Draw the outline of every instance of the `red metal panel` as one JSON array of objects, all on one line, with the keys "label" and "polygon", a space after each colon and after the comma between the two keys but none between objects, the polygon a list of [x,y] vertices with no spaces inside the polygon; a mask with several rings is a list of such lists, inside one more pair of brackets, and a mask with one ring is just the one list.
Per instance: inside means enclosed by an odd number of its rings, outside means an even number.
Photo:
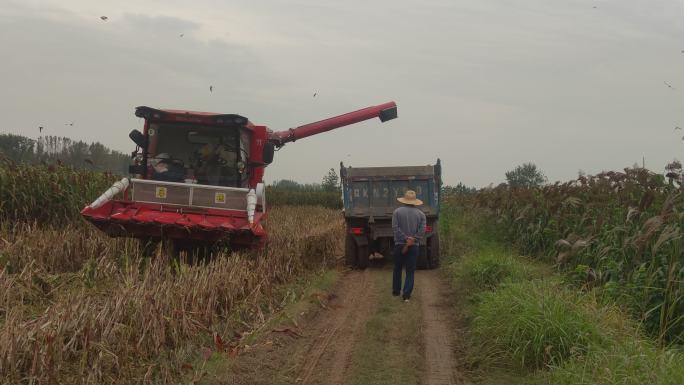
[{"label": "red metal panel", "polygon": [[198,221],[198,226],[205,229],[210,230],[216,229],[217,226],[205,216],[204,215],[199,223]]},{"label": "red metal panel", "polygon": [[154,221],[157,223],[165,225],[172,225],[176,223],[182,216],[181,214],[175,213],[158,213],[160,214],[155,217]]},{"label": "red metal panel", "polygon": [[181,215],[175,222],[175,224],[181,226],[185,227],[189,227],[193,225],[193,222],[185,215]]},{"label": "red metal panel", "polygon": [[255,126],[250,145],[250,167],[251,165],[249,184],[249,188],[255,188],[257,184],[263,182],[264,169],[265,165],[263,159],[263,153],[264,147],[268,140],[268,129],[264,126]]},{"label": "red metal panel", "polygon": [[[220,121],[224,118],[238,118],[244,121],[244,124],[238,123],[241,126],[249,130],[253,129],[254,125],[244,117],[238,115],[221,113],[205,112],[180,110],[166,109],[157,109],[141,106],[136,109],[136,115],[141,117],[145,116],[147,120],[158,122],[182,122],[221,126],[232,125],[227,121]],[[143,113],[143,115],[138,115],[138,110],[144,110],[151,113],[154,111],[159,113],[159,116],[147,115]]]},{"label": "red metal panel", "polygon": [[157,211],[147,210],[146,211],[142,211],[138,213],[132,217],[132,220],[136,222],[150,223],[155,221],[154,220],[161,214]]},{"label": "red metal panel", "polygon": [[113,220],[120,221],[127,221],[131,220],[134,213],[134,210],[125,210],[112,214],[110,218]]},{"label": "red metal panel", "polygon": [[257,183],[263,183],[264,170],[264,166],[255,166],[252,171],[252,173],[250,177],[249,187],[252,188],[256,188]]},{"label": "red metal panel", "polygon": [[222,221],[222,222],[219,226],[222,230],[227,231],[232,231],[236,229],[236,227],[235,227],[230,219],[227,218]]},{"label": "red metal panel", "polygon": [[98,208],[94,209],[87,205],[81,212],[82,215],[95,219],[105,219],[109,218],[113,208],[113,202],[111,201],[106,203]]},{"label": "red metal panel", "polygon": [[263,164],[263,149],[268,140],[267,127],[263,126],[256,126],[252,134],[250,146],[250,162],[257,164]]}]

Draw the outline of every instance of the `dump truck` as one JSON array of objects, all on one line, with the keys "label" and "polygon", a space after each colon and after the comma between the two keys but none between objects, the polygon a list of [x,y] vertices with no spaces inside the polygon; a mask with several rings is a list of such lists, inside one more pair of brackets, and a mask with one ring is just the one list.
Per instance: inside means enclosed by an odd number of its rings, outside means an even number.
[{"label": "dump truck", "polygon": [[163,241],[167,252],[177,256],[180,251],[194,251],[221,242],[227,242],[232,249],[261,248],[268,238],[264,226],[267,216],[266,196],[263,180],[265,168],[274,160],[274,152],[290,142],[377,117],[383,122],[397,118],[397,105],[392,101],[308,124],[275,132],[240,115],[151,108],[144,105],[135,109],[135,115],[144,121],[143,131],[134,130],[128,135],[137,146],[132,154],[133,162],[129,169],[130,176],[116,182],[98,198],[81,211],[82,216],[96,227],[112,237],[129,237],[141,239],[141,244],[150,245]]},{"label": "dump truck", "polygon": [[441,166],[439,158],[434,165],[391,167],[346,167],[341,162],[340,169],[344,215],[346,224],[345,261],[349,266],[362,269],[367,267],[372,260],[390,259],[394,245],[392,223],[393,210],[402,205],[396,200],[408,190],[414,190],[418,199],[422,200],[424,204],[418,207],[426,214],[426,238],[420,245],[420,251],[417,261],[417,269],[430,269],[438,267],[440,263],[440,245],[438,229],[439,219],[440,192],[442,183],[441,176]]}]

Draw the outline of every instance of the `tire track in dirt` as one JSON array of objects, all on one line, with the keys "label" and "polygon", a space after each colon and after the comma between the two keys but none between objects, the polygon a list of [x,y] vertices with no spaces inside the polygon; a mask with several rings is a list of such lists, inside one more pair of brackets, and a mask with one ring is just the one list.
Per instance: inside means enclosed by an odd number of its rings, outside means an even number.
[{"label": "tire track in dirt", "polygon": [[240,358],[240,366],[234,366],[234,383],[249,384],[345,385],[354,383],[411,384],[434,385],[467,384],[461,371],[459,343],[462,339],[454,294],[439,271],[417,271],[416,276],[415,302],[406,305],[399,299],[390,296],[391,270],[370,268],[363,271],[349,271],[342,273],[334,287],[313,313],[299,324],[295,323],[298,334],[278,336],[262,347],[253,349]]},{"label": "tire track in dirt", "polygon": [[454,355],[454,345],[456,336],[453,309],[450,299],[453,294],[445,283],[438,270],[424,270],[416,273],[416,286],[419,292],[423,318],[422,323],[425,349],[426,369],[426,377],[423,383],[427,385],[446,385],[465,384],[464,378],[457,371],[456,363]]},{"label": "tire track in dirt", "polygon": [[327,303],[327,310],[311,322],[312,327],[307,335],[314,336],[313,341],[304,358],[298,381],[300,385],[323,384],[345,384],[352,352],[358,340],[364,332],[365,323],[374,310],[376,303],[373,280],[371,270],[363,271],[350,271],[341,280],[340,284],[335,291],[337,297]]}]

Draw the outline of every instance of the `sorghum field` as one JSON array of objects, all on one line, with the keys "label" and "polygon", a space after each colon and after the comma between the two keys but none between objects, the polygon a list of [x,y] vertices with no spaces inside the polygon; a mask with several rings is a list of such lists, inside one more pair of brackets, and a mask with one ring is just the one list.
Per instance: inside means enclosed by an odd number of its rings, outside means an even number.
[{"label": "sorghum field", "polygon": [[601,287],[618,301],[627,304],[649,333],[656,337],[660,343],[684,341],[684,239],[681,232],[684,227],[684,191],[680,181],[665,178],[642,168],[628,168],[621,172],[607,172],[592,176],[580,176],[577,180],[531,189],[516,189],[504,188],[484,189],[473,197],[476,206],[487,209],[505,229],[524,253],[552,260],[565,271],[569,271],[577,284],[586,288]]},{"label": "sorghum field", "polygon": [[530,188],[514,188],[504,185],[472,192],[447,194],[442,205],[440,230],[447,254],[444,268],[458,294],[457,312],[464,328],[462,364],[475,384],[550,385],[636,385],[645,384],[678,385],[684,383],[684,283],[682,227],[684,223],[684,198],[681,173],[671,172],[665,178],[642,168],[629,168],[621,172],[604,172],[594,176],[582,175],[573,181]]}]

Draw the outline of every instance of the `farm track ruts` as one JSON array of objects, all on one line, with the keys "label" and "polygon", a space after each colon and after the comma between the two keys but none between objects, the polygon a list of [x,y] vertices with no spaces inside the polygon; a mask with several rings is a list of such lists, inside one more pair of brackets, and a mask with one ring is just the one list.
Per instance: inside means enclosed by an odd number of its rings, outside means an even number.
[{"label": "farm track ruts", "polygon": [[328,310],[312,323],[315,327],[309,333],[313,338],[313,342],[304,358],[299,378],[299,384],[329,384],[333,385],[344,384],[354,346],[363,333],[365,323],[375,307],[376,297],[371,271],[352,271],[345,275],[336,292],[336,296],[327,304]]},{"label": "farm track ruts", "polygon": [[[378,290],[389,289],[376,287],[377,274],[392,274],[387,270],[368,269],[364,271],[351,271],[342,277],[334,293],[333,298],[319,314],[308,322],[308,334],[300,343],[309,344],[300,362],[301,367],[296,383],[305,385],[322,384],[342,385],[350,383],[353,370],[350,366],[355,352],[363,343],[360,339],[364,338],[365,326],[378,307]],[[422,334],[426,374],[421,383],[428,385],[459,385],[467,383],[458,369],[455,345],[458,341],[457,320],[454,316],[454,309],[451,290],[441,277],[439,271],[418,271],[416,275],[416,294],[420,302],[421,320],[420,330],[415,332]]]},{"label": "farm track ruts", "polygon": [[296,304],[272,325],[273,329],[256,340],[240,355],[228,361],[227,365],[214,368],[201,385],[251,384],[306,385],[320,385],[413,384],[436,385],[466,384],[459,370],[461,358],[459,319],[452,292],[438,271],[420,271],[416,273],[416,286],[413,299],[409,305],[390,295],[391,269],[370,268],[364,271],[341,271],[333,288],[328,292],[315,291]]},{"label": "farm track ruts", "polygon": [[446,385],[465,384],[464,378],[456,371],[456,361],[454,355],[454,340],[455,334],[453,330],[457,330],[453,316],[453,307],[450,300],[453,294],[441,278],[437,270],[416,272],[416,284],[419,292],[422,310],[422,324],[425,348],[426,372],[425,385]]}]

